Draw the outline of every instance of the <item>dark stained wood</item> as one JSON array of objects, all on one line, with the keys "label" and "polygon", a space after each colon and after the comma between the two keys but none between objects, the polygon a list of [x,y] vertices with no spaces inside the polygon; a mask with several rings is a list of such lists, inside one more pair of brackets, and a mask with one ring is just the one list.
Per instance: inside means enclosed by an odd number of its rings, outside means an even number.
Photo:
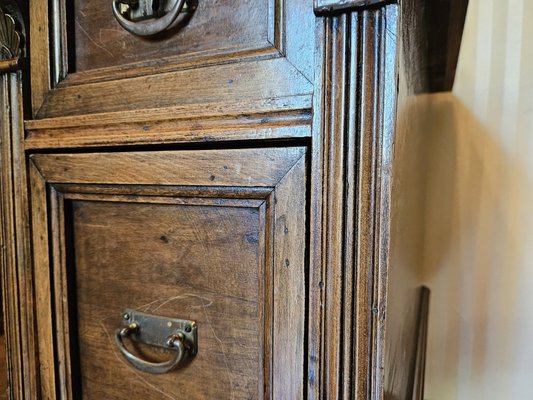
[{"label": "dark stained wood", "polygon": [[345,10],[357,8],[361,8],[371,6],[383,5],[388,3],[391,1],[383,0],[314,0],[314,4],[315,12],[319,14],[329,13],[333,12],[337,12],[341,10]]},{"label": "dark stained wood", "polygon": [[[402,2],[378,0],[315,0],[314,6],[316,14],[325,15],[365,7],[375,7],[389,3],[401,3],[403,10],[408,8],[412,11],[403,13],[406,30],[410,30],[414,32],[423,31],[423,35],[416,35],[417,42],[407,44],[422,53],[422,57],[418,59],[423,61],[421,68],[415,75],[419,80],[423,78],[426,82],[423,87],[418,89],[418,93],[429,92],[443,92],[452,90],[460,49],[462,36],[468,5],[468,0],[409,0]],[[410,35],[412,39],[415,35]]]},{"label": "dark stained wood", "polygon": [[38,370],[34,349],[35,332],[34,328],[33,299],[29,290],[32,282],[29,231],[29,212],[26,171],[25,166],[22,100],[22,73],[19,71],[0,74],[0,104],[2,116],[0,127],[0,162],[1,166],[0,181],[1,250],[2,298],[5,327],[5,346],[7,361],[7,371],[8,390],[10,398],[22,398],[23,394],[35,393],[38,385]]},{"label": "dark stained wood", "polygon": [[[175,159],[168,152],[38,155],[32,157],[32,186],[36,188],[35,209],[42,210],[48,199],[41,194],[47,184],[64,181],[63,185],[53,185],[48,196],[51,210],[52,262],[38,256],[47,245],[45,238],[34,236],[36,252],[35,261],[39,274],[40,305],[55,303],[54,323],[59,334],[43,331],[39,349],[41,362],[56,365],[62,398],[93,398],[127,399],[160,396],[200,398],[263,398],[288,396],[300,400],[304,394],[303,337],[305,314],[305,148],[280,148],[276,149],[174,152]],[[195,358],[174,373],[161,376],[140,375],[123,360],[115,348],[113,333],[120,325],[123,308],[133,308],[158,314],[198,320],[200,336],[200,352]],[[124,186],[109,192],[113,185],[134,183],[138,189],[133,193]],[[54,272],[55,297],[45,283],[50,285],[49,267]],[[138,162],[155,173],[144,174],[134,165]],[[223,180],[211,179],[217,170],[225,173]],[[125,171],[111,179],[108,171]],[[79,358],[79,365],[73,361],[72,347]],[[50,314],[41,309],[44,324]],[[56,398],[43,388],[43,397]],[[169,189],[168,184],[183,185],[176,190]],[[251,190],[243,191],[234,186],[249,186]],[[39,222],[42,211],[36,211],[35,219]],[[36,233],[48,229],[38,225]],[[154,197],[154,190],[166,197]],[[268,191],[252,188],[268,186]],[[77,323],[73,331],[73,317]]]},{"label": "dark stained wood", "polygon": [[420,250],[424,245],[422,216],[420,210],[425,207],[424,192],[420,187],[424,175],[425,155],[421,148],[421,141],[425,134],[426,126],[425,117],[420,110],[423,106],[420,97],[416,94],[429,90],[429,78],[427,74],[426,29],[425,10],[421,1],[407,1],[402,3],[400,10],[401,18],[409,24],[409,29],[400,29],[398,40],[398,88],[394,159],[392,165],[394,184],[390,202],[391,232],[389,255],[391,267],[388,272],[388,296],[390,300],[387,308],[386,337],[384,348],[384,396],[386,400],[396,400],[411,399],[414,391],[413,383],[415,375],[421,281],[417,269],[424,262],[420,258]]},{"label": "dark stained wood", "polygon": [[267,40],[275,35],[276,17],[270,10],[275,8],[273,0],[258,0],[251,2],[244,2],[237,7],[233,1],[229,0],[218,1],[210,0],[199,1],[196,9],[192,15],[179,18],[178,25],[169,32],[162,34],[155,38],[141,38],[131,34],[121,27],[115,19],[108,0],[76,0],[71,3],[73,19],[69,21],[73,26],[74,36],[69,38],[75,51],[71,72],[80,72],[92,69],[117,66],[125,64],[152,60],[156,63],[162,63],[162,58],[174,56],[184,57],[200,53],[214,53],[219,54],[268,49],[274,46]]},{"label": "dark stained wood", "polygon": [[8,367],[6,354],[6,350],[5,335],[1,334],[0,337],[0,399],[4,400],[9,398],[9,388],[7,380],[8,371]]},{"label": "dark stained wood", "polygon": [[[64,14],[78,20],[69,22],[79,29],[77,37],[91,37],[91,51],[82,42],[78,47],[75,42],[71,50],[96,59],[93,64],[108,67],[67,74],[56,74],[59,80],[51,82],[50,73],[38,72],[39,67],[47,67],[48,71],[66,71],[65,54],[69,47],[65,42],[71,40],[64,27],[69,21],[56,22],[64,13],[48,14],[56,9],[61,10],[62,0],[52,0],[50,9],[44,4],[48,0],[37,0],[30,14],[32,27],[43,26],[52,21],[51,49],[46,46],[32,49],[32,63],[34,52],[39,63],[32,70],[32,85],[36,90],[32,116],[42,118],[95,113],[168,107],[184,104],[242,102],[268,98],[295,96],[312,93],[314,36],[300,34],[301,30],[311,31],[314,27],[314,15],[306,0],[263,0],[260,5],[250,3],[236,7],[228,2],[213,1],[201,2],[187,26],[170,37],[171,43],[141,40],[139,48],[133,51],[126,42],[136,44],[140,40],[121,33],[113,33],[115,29],[121,29],[113,19],[110,4],[101,0],[77,3],[78,14]],[[139,54],[138,59],[127,64],[111,56],[105,46],[97,45],[101,40],[115,44],[130,54]],[[42,60],[42,54],[52,52],[52,62]],[[102,20],[111,18],[109,28],[102,26]],[[100,36],[100,31],[111,28],[111,33]],[[218,37],[230,41],[224,45]],[[31,44],[41,45],[39,39]],[[206,35],[206,25],[211,33]]]},{"label": "dark stained wood", "polygon": [[425,0],[426,16],[428,55],[428,92],[452,91],[461,44],[461,40],[468,6],[468,0]]},{"label": "dark stained wood", "polygon": [[[263,355],[260,339],[266,335],[262,331],[261,308],[270,317],[272,311],[266,309],[263,295],[259,289],[260,277],[265,277],[271,272],[260,258],[264,252],[265,216],[264,200],[249,204],[208,205],[192,199],[180,206],[168,204],[144,204],[142,196],[137,203],[113,203],[76,200],[71,204],[75,260],[68,268],[75,268],[80,370],[83,399],[104,399],[153,398],[165,394],[174,398],[257,398],[263,369]],[[118,353],[113,339],[124,308],[133,308],[147,313],[196,320],[199,327],[199,353],[188,366],[162,376],[140,376]],[[149,348],[141,348],[145,356],[163,360],[171,355],[151,352]]]},{"label": "dark stained wood", "polygon": [[181,106],[152,110],[141,113],[135,111],[35,120],[27,121],[25,126],[28,133],[26,143],[27,149],[75,147],[152,144],[160,143],[230,141],[235,140],[282,139],[311,137],[311,113],[306,110],[311,108],[311,96],[294,97],[233,103],[227,102],[222,105],[218,103],[206,104],[200,109],[194,106]]},{"label": "dark stained wood", "polygon": [[321,303],[311,303],[310,331],[321,330],[316,321],[323,321],[323,343],[311,342],[310,354],[321,354],[320,363],[310,358],[313,377],[322,373],[323,387],[313,384],[310,388],[313,398],[380,398],[382,379],[381,361],[384,338],[383,333],[387,262],[386,255],[388,235],[388,206],[390,191],[389,171],[392,150],[395,95],[394,90],[396,41],[384,32],[397,30],[397,8],[393,5],[382,9],[341,15],[326,20],[321,79],[324,83],[323,103],[319,104],[322,114],[315,114],[322,137],[316,145],[323,144],[315,164],[324,166],[325,172],[314,196],[313,207],[322,207],[315,213],[325,219],[323,229],[311,232],[314,236],[313,242],[322,244],[314,246],[311,288],[325,292]]},{"label": "dark stained wood", "polygon": [[[434,65],[425,39],[432,19],[445,4],[414,0],[401,2],[316,0],[315,5],[306,0],[263,0],[256,2],[203,1],[188,23],[164,37],[149,41],[129,37],[112,19],[109,1],[32,0],[29,8],[31,43],[29,80],[30,106],[22,120],[21,73],[12,70],[26,64],[13,60],[1,63],[0,107],[6,117],[0,126],[2,277],[6,317],[6,348],[10,397],[17,400],[52,399],[208,398],[233,399],[405,399],[422,387],[421,351],[416,352],[419,323],[419,285],[397,252],[409,238],[401,229],[409,214],[402,209],[405,192],[417,193],[401,179],[410,169],[408,139],[418,134],[413,114],[403,114],[410,97],[432,88],[432,78],[450,82],[459,35],[453,27],[436,35],[454,43]],[[125,307],[199,320],[201,353],[172,374],[149,376],[130,368],[115,349],[112,337]],[[450,19],[460,24],[464,9],[449,0]],[[143,347],[143,351],[158,359],[169,355]]]}]

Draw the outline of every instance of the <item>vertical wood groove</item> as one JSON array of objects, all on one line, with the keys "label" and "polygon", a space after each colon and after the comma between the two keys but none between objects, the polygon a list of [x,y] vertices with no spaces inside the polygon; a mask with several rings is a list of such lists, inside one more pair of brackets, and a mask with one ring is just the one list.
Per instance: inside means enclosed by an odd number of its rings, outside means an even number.
[{"label": "vertical wood groove", "polygon": [[385,32],[387,18],[396,18],[396,5],[324,18],[325,32],[322,69],[320,77],[323,93],[321,97],[320,112],[315,114],[315,129],[320,129],[322,150],[312,153],[321,159],[312,165],[323,167],[322,191],[313,195],[322,197],[322,203],[315,201],[315,207],[321,203],[322,227],[321,258],[314,258],[315,264],[321,259],[323,281],[318,281],[316,273],[310,287],[324,290],[322,305],[311,304],[311,315],[323,315],[322,331],[324,336],[320,353],[322,387],[316,388],[313,396],[330,399],[381,399],[381,361],[383,341],[382,329],[384,313],[380,312],[383,303],[386,278],[388,243],[388,220],[387,207],[389,183],[386,163],[390,158],[393,131],[390,124],[383,123],[384,111],[394,112],[395,102],[394,79],[392,84],[384,79],[395,72],[395,42],[390,40],[389,36],[395,37],[395,31]]},{"label": "vertical wood groove", "polygon": [[11,399],[36,399],[39,381],[34,342],[36,336],[33,321],[33,313],[32,276],[29,233],[29,215],[25,157],[23,141],[24,139],[22,101],[22,73],[18,71],[1,74],[1,101],[2,123],[0,127],[0,151],[2,194],[0,200],[2,211],[2,290],[4,298],[4,307],[6,326],[6,344],[8,369],[9,393]]}]

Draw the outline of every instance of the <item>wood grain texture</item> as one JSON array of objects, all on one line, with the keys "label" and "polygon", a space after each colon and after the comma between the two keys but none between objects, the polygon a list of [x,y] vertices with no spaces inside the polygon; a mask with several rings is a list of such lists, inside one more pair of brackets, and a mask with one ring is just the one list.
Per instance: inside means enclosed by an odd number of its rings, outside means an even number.
[{"label": "wood grain texture", "polygon": [[278,139],[300,138],[311,136],[311,96],[296,96],[285,98],[261,99],[256,101],[215,103],[206,104],[200,109],[195,106],[179,106],[167,108],[138,111],[120,112],[27,121],[25,126],[28,132],[25,146],[29,149],[60,148],[73,148],[77,147],[176,143],[183,142],[205,142],[239,140]]},{"label": "wood grain texture", "polygon": [[384,5],[391,2],[390,0],[314,0],[314,8],[316,13],[321,15],[329,13],[337,12],[341,10],[345,11],[351,9],[362,8],[371,6],[375,6]]},{"label": "wood grain texture", "polygon": [[[142,55],[133,55],[128,44],[117,60],[86,38],[80,26],[98,43],[101,25],[109,16],[85,7],[104,0],[71,3],[79,13],[78,34],[71,37],[65,1],[32,0],[30,7],[32,112],[23,126],[19,73],[2,74],[1,109],[6,117],[0,126],[2,268],[10,390],[13,399],[108,399],[178,397],[182,386],[195,398],[350,399],[403,399],[412,388],[416,304],[400,279],[405,270],[391,263],[391,242],[398,238],[390,226],[396,203],[397,145],[410,129],[396,113],[406,94],[428,89],[428,50],[423,40],[428,15],[424,0],[387,4],[317,0],[318,5],[331,10],[316,18],[308,0],[265,0],[255,5],[248,1],[210,21],[211,11],[230,2],[204,1],[195,27],[192,21],[174,38],[163,38]],[[201,338],[207,352],[168,377],[140,377],[121,361],[110,340],[122,309],[132,303],[156,312],[176,314],[182,309],[205,325]],[[80,41],[80,72],[67,73],[72,39]],[[126,40],[122,33],[111,32],[109,38]],[[200,24],[213,30],[199,36]],[[233,25],[236,29],[225,36],[220,32]],[[99,348],[109,350],[99,358]]]},{"label": "wood grain texture", "polygon": [[237,8],[230,0],[216,1],[210,0],[198,2],[196,10],[189,16],[182,16],[176,28],[150,39],[142,38],[131,34],[122,28],[115,19],[107,0],[76,1],[71,2],[73,20],[69,21],[73,25],[74,37],[69,38],[74,42],[75,60],[74,71],[79,72],[87,70],[179,55],[184,56],[195,52],[217,51],[234,52],[238,51],[263,48],[273,46],[268,42],[269,30],[274,28],[275,21],[267,19],[270,0],[265,0],[243,3]]},{"label": "wood grain texture", "polygon": [[[268,274],[259,257],[266,249],[257,247],[264,233],[265,207],[233,207],[229,205],[203,205],[192,200],[182,205],[144,204],[140,198],[137,204],[77,201],[72,203],[73,246],[75,265],[78,336],[82,398],[90,399],[103,398],[150,398],[165,395],[176,398],[185,396],[192,399],[217,398],[259,398],[263,358],[259,338],[263,337],[261,315],[270,319],[272,309],[259,310],[266,307],[259,288],[259,280]],[[124,308],[132,308],[154,314],[196,320],[199,327],[199,353],[186,367],[162,376],[140,376],[117,352],[113,336]],[[169,354],[161,354],[142,347],[143,354],[160,360],[168,359]],[[117,386],[117,381],[126,384]]]},{"label": "wood grain texture", "polygon": [[34,377],[39,379],[39,386],[33,395],[37,398],[50,399],[56,399],[54,348],[54,330],[52,316],[52,300],[51,263],[49,247],[47,203],[46,183],[38,171],[34,166],[30,166],[31,195],[32,215],[32,243],[35,286],[34,290],[35,302],[35,324],[34,328],[39,334],[34,337],[36,342],[36,350],[35,360],[39,362],[39,368]]},{"label": "wood grain texture", "polygon": [[[59,87],[53,91],[39,111],[39,118],[45,118],[82,114],[168,107],[184,104],[193,104],[229,101],[243,101],[308,94],[312,92],[312,86],[307,79],[283,57],[271,60],[200,68],[184,71],[170,72],[165,74],[144,76],[135,78],[70,87]],[[127,98],[127,102],[122,101]]]},{"label": "wood grain texture", "polygon": [[[1,74],[1,85],[0,102],[3,118],[0,127],[0,153],[1,171],[0,178],[1,208],[0,212],[1,220],[0,240],[1,244],[2,290],[2,302],[5,315],[6,350],[10,353],[7,358],[10,362],[7,366],[22,367],[22,355],[19,350],[21,341],[19,329],[19,299],[16,294],[18,286],[17,259],[17,244],[16,223],[13,216],[15,184],[11,173],[14,155],[12,139],[13,129],[11,122],[9,110],[11,106],[10,89],[10,78],[8,74]],[[11,394],[22,390],[22,377],[10,368],[5,371],[5,377],[11,381]]]},{"label": "wood grain texture", "polygon": [[6,350],[8,371],[7,375],[10,398],[19,399],[35,398],[39,389],[38,384],[39,369],[35,355],[35,339],[32,285],[33,279],[31,267],[28,196],[26,182],[25,158],[23,145],[22,94],[22,75],[19,71],[1,74],[0,103],[3,117],[0,127],[1,197],[0,201],[2,218],[1,222],[2,240],[1,254],[2,264],[2,292],[5,316]]},{"label": "wood grain texture", "polygon": [[29,27],[29,34],[32,39],[30,44],[31,62],[31,86],[32,90],[31,98],[32,110],[31,115],[36,116],[51,88],[51,64],[49,35],[49,24],[50,26],[48,1],[44,0],[32,1],[29,18],[30,22]]},{"label": "wood grain texture", "polygon": [[[175,168],[142,177],[127,165],[135,158],[122,159],[120,168],[105,161],[116,159],[117,153],[73,154],[87,159],[93,168],[90,177],[79,171],[66,171],[55,155],[41,154],[32,156],[32,188],[53,184],[46,199],[38,189],[33,190],[36,229],[46,233],[47,228],[38,224],[47,201],[50,205],[51,261],[39,249],[48,235],[34,238],[36,253],[35,260],[40,282],[38,291],[40,308],[53,301],[55,334],[43,329],[39,357],[45,365],[57,365],[59,398],[98,398],[121,399],[131,398],[133,389],[137,398],[159,396],[203,398],[303,398],[304,388],[305,254],[306,160],[304,148],[175,152],[185,156],[171,159],[168,152],[136,153],[144,167],[157,168],[157,161],[174,164]],[[124,362],[114,348],[113,332],[120,324],[121,310],[127,307],[198,320],[201,334],[199,355],[173,374],[142,378]],[[242,187],[217,187],[215,182],[190,175],[192,165],[199,170],[227,170],[226,184]],[[114,186],[109,179],[109,171],[130,170],[129,186]],[[246,157],[256,164],[255,174],[246,177]],[[65,184],[54,185],[55,172],[63,174]],[[182,186],[174,188],[165,185],[178,179]],[[45,323],[47,314],[43,308],[40,323]],[[201,158],[210,159],[209,167],[201,163]],[[156,359],[162,355],[143,349]],[[106,169],[94,169],[100,163],[108,165]],[[52,266],[54,280],[46,275]],[[117,386],[117,380],[129,384]],[[47,285],[55,284],[53,293]]]},{"label": "wood grain texture", "polygon": [[[301,224],[306,220],[306,197],[301,194],[306,192],[306,161],[303,156],[280,181],[276,188],[274,201],[275,205],[273,216],[273,240],[275,248],[273,256],[273,266],[274,272],[273,279],[274,299],[278,301],[280,306],[274,306],[273,326],[272,333],[274,340],[273,346],[274,360],[272,364],[273,376],[273,386],[272,399],[303,399],[304,393],[304,364],[305,310],[306,303],[305,284],[306,269],[305,244],[305,224]],[[297,334],[296,339],[287,341],[293,334]],[[279,374],[278,371],[287,371]]]},{"label": "wood grain texture", "polygon": [[[321,374],[322,385],[310,385],[310,398],[328,398],[336,399],[365,398],[380,399],[382,395],[382,350],[384,342],[383,334],[388,242],[388,206],[390,191],[389,173],[394,131],[395,91],[395,67],[397,6],[392,5],[381,9],[341,15],[326,19],[322,69],[323,97],[314,127],[321,129],[320,152],[312,153],[321,160],[312,164],[324,168],[323,178],[312,207],[322,207],[311,215],[322,215],[323,223],[320,230],[311,232],[315,244],[312,262],[322,266],[321,272],[311,274],[311,290],[324,291],[322,304],[311,303],[311,321],[323,321],[323,338],[321,349],[310,348],[311,355],[320,354],[321,364],[310,358],[311,375]],[[311,332],[320,328],[314,323],[310,326]]]},{"label": "wood grain texture", "polygon": [[206,186],[250,186],[273,187],[279,182],[305,153],[305,148],[299,147],[287,148],[218,150],[142,152],[73,154],[34,154],[30,159],[49,183],[73,183],[127,185],[183,185]]},{"label": "wood grain texture", "polygon": [[[104,112],[175,106],[179,104],[194,104],[216,102],[251,100],[306,94],[310,94],[313,66],[314,36],[299,35],[301,29],[313,29],[314,17],[312,11],[304,0],[265,1],[262,5],[266,12],[262,13],[260,8],[243,5],[237,8],[228,6],[225,2],[203,2],[196,11],[199,16],[197,29],[203,28],[204,35],[197,35],[193,29],[183,41],[183,45],[197,50],[167,59],[163,53],[180,51],[174,46],[154,45],[153,41],[142,42],[152,50],[147,52],[137,51],[143,61],[117,65],[69,75],[56,87],[44,90],[46,99],[44,107],[39,106],[39,118],[80,114],[80,109],[85,114]],[[66,63],[64,29],[53,29],[51,39],[52,47],[51,52],[56,55],[51,70],[64,71]],[[222,31],[229,40],[246,41],[250,33],[261,36],[264,44],[256,48],[239,48],[234,45],[230,46],[233,56],[223,50],[224,46],[215,39]],[[81,12],[77,15],[86,18],[86,29],[80,22],[72,21],[83,32],[77,37],[91,37],[92,24],[101,32],[109,28],[101,27],[102,11]],[[34,25],[48,20],[43,0],[36,0],[42,9],[35,13]],[[203,41],[216,51],[212,54],[200,48]],[[99,46],[96,57],[106,58],[105,47]],[[226,10],[217,19],[210,14],[219,8]],[[102,36],[102,40],[112,39],[116,33],[113,27],[111,34]],[[247,14],[258,16],[262,22],[254,23],[253,17],[248,21]],[[208,24],[214,36],[204,34]],[[264,33],[258,33],[262,24],[268,27]],[[53,0],[54,9],[63,9],[55,3],[61,0]],[[233,27],[243,25],[248,27],[243,31]],[[62,21],[63,25],[54,22],[54,26],[62,26],[68,22]],[[33,80],[45,81],[36,75]],[[100,41],[93,38],[91,46]],[[150,51],[157,55],[150,59]],[[36,53],[44,50],[35,48]],[[261,91],[261,85],[268,91]],[[128,102],[121,101],[127,96]],[[231,18],[223,18],[227,13]],[[83,52],[83,45],[78,50]]]},{"label": "wood grain texture", "polygon": [[459,54],[468,5],[468,0],[426,0],[425,5],[425,15],[427,32],[428,60],[428,74],[429,84],[428,91],[433,92],[452,91]]}]

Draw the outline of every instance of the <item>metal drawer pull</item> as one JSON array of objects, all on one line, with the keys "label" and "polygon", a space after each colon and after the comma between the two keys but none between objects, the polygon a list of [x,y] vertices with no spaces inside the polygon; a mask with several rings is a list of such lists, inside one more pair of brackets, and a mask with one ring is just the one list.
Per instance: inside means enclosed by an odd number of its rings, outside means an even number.
[{"label": "metal drawer pull", "polygon": [[[162,374],[167,373],[173,370],[186,358],[187,354],[194,355],[197,353],[197,324],[193,321],[176,319],[150,315],[131,310],[127,310],[123,313],[123,317],[125,326],[117,330],[115,336],[115,340],[118,348],[128,362],[141,371],[152,374]],[[137,342],[171,350],[175,353],[171,360],[160,363],[155,363],[144,360],[133,354],[126,347],[123,340],[128,337]]]},{"label": "metal drawer pull", "polygon": [[129,32],[136,35],[145,37],[155,35],[162,32],[170,27],[181,13],[190,11],[194,8],[188,4],[187,0],[113,0],[112,3],[114,15],[120,25]]}]

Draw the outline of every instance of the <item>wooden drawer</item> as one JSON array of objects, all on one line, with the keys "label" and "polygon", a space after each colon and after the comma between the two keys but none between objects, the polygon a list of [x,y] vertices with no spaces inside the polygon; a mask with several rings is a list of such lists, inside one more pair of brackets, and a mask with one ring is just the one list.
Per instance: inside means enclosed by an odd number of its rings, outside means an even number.
[{"label": "wooden drawer", "polygon": [[76,54],[73,60],[72,70],[80,72],[98,68],[114,66],[175,56],[185,56],[200,52],[215,54],[261,49],[269,46],[269,35],[272,40],[275,20],[274,14],[274,2],[267,0],[241,1],[225,0],[206,0],[198,1],[194,11],[183,15],[169,31],[155,37],[145,38],[133,35],[120,26],[111,11],[111,2],[107,0],[77,0],[70,2],[70,12],[72,16],[68,22],[72,26],[70,39]]},{"label": "wooden drawer", "polygon": [[[55,380],[59,379],[62,398],[107,399],[185,398],[194,399],[244,399],[281,398],[299,399],[303,397],[305,317],[306,148],[301,147],[282,148],[74,154],[38,154],[31,156],[32,205],[38,305],[39,345],[44,399],[55,391]],[[172,372],[156,375],[140,371],[128,363],[118,350],[114,337],[121,324],[124,309],[132,309],[155,315],[196,321],[198,328],[198,353]],[[134,350],[147,359],[161,361],[171,357],[172,352],[141,346]]]},{"label": "wooden drawer", "polygon": [[[211,110],[214,104],[228,104],[230,108],[244,107],[253,100],[309,96],[313,93],[315,37],[313,33],[315,17],[307,0],[257,0],[251,1],[207,0],[197,1],[195,10],[178,17],[176,25],[156,36],[140,37],[125,30],[116,20],[111,1],[99,0],[63,2],[55,0],[48,7],[48,0],[35,0],[35,12],[31,14],[32,40],[32,70],[33,116],[39,119],[130,110],[151,109],[208,103]],[[308,101],[303,100],[298,107],[309,108]],[[40,31],[50,29],[50,39]],[[272,111],[278,110],[273,104]]]}]

